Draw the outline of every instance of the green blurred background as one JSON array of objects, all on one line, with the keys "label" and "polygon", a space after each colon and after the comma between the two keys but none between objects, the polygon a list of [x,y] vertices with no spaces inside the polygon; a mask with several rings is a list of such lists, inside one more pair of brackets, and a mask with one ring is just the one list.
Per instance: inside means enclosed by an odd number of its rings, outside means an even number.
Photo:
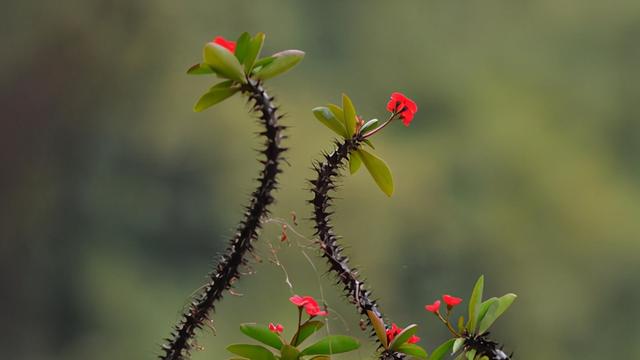
[{"label": "green blurred background", "polygon": [[[312,177],[311,162],[331,146],[332,134],[312,117],[310,108],[339,100],[340,92],[348,92],[365,118],[384,117],[387,98],[392,91],[403,91],[421,106],[410,128],[395,124],[376,139],[377,151],[395,171],[396,194],[387,199],[363,171],[343,181],[335,222],[354,264],[361,268],[387,314],[400,324],[419,322],[422,344],[430,350],[448,335],[422,307],[444,292],[467,297],[478,275],[487,275],[486,295],[517,292],[518,302],[496,325],[493,334],[521,359],[567,359],[640,358],[640,143],[640,124],[637,107],[640,96],[640,1],[605,2],[574,0],[508,1],[186,1],[42,1],[3,3],[0,32],[4,41],[0,75],[0,196],[3,211],[0,215],[0,341],[3,359],[153,359],[190,295],[197,290],[238,221],[257,174],[258,126],[239,96],[203,113],[192,113],[192,104],[214,79],[185,76],[185,70],[200,59],[202,45],[218,34],[234,39],[241,31],[267,32],[266,54],[293,47],[307,51],[307,57],[295,70],[267,84],[287,115],[289,160],[272,216],[289,221],[292,210],[299,216],[298,231],[311,239],[306,179]],[[283,270],[270,262],[272,244],[297,293],[323,297],[331,308],[330,330],[362,336],[352,307],[344,302],[313,251],[297,245],[309,242],[290,233],[292,247],[279,244],[280,226],[269,222],[258,245],[252,276],[243,277],[236,290],[245,296],[226,296],[215,317],[216,337],[209,329],[201,334],[195,359],[225,359],[224,345],[241,340],[238,323],[279,321],[291,329],[295,319]],[[355,355],[341,358],[371,358],[369,345]],[[317,272],[301,253],[311,256]]]}]

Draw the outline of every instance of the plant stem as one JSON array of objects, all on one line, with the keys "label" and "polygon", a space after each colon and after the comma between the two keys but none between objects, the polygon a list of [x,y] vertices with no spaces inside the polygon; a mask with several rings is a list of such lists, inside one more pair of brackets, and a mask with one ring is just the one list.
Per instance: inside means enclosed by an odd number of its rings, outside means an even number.
[{"label": "plant stem", "polygon": [[283,159],[282,154],[286,149],[280,146],[284,126],[277,124],[281,116],[276,115],[277,108],[272,104],[273,98],[268,95],[260,82],[250,80],[240,89],[253,103],[252,111],[257,112],[264,129],[260,134],[265,138],[265,147],[262,151],[266,159],[260,161],[263,165],[258,181],[259,185],[252,194],[243,219],[238,226],[235,234],[229,243],[225,253],[209,276],[209,281],[204,287],[202,292],[194,298],[187,311],[183,313],[182,318],[163,347],[164,354],[159,357],[164,360],[181,360],[188,359],[193,345],[193,339],[197,330],[203,328],[206,322],[210,320],[210,313],[214,311],[215,304],[240,276],[239,268],[247,263],[245,255],[253,250],[252,242],[257,239],[262,219],[268,212],[268,206],[273,203],[274,199],[271,194],[277,185],[277,175],[282,172],[280,168],[280,163]]},{"label": "plant stem", "polygon": [[[317,175],[315,179],[310,181],[314,197],[309,203],[313,204],[314,210],[312,218],[315,222],[316,234],[319,238],[319,245],[322,251],[322,255],[329,263],[330,271],[335,273],[339,281],[343,285],[347,297],[356,307],[360,314],[366,316],[370,330],[375,334],[371,321],[367,315],[367,311],[371,311],[378,317],[383,319],[377,303],[371,299],[371,292],[365,289],[364,282],[358,278],[358,271],[349,267],[349,258],[342,254],[343,247],[337,243],[338,238],[335,234],[330,221],[330,214],[329,209],[332,203],[332,198],[327,194],[336,188],[335,179],[352,151],[359,148],[364,139],[363,135],[356,135],[355,137],[336,144],[336,148],[332,154],[324,154],[325,160],[313,165]],[[381,360],[404,359],[404,354],[389,350],[384,350],[380,355]],[[381,345],[379,340],[376,336],[377,341]]]}]

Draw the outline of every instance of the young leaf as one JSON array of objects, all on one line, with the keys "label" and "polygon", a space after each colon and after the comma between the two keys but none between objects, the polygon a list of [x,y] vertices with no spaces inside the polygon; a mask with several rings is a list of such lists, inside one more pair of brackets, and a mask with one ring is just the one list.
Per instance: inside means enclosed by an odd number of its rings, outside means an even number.
[{"label": "young leaf", "polygon": [[296,346],[300,344],[310,336],[324,326],[324,322],[320,321],[308,321],[302,326],[298,332],[294,337],[295,341],[293,341],[293,345]]},{"label": "young leaf", "polygon": [[488,330],[489,328],[495,321],[500,316],[504,313],[513,302],[517,296],[514,294],[507,294],[502,297],[494,301],[486,313],[486,315],[480,321],[478,333],[481,334]]},{"label": "young leaf", "polygon": [[273,55],[274,59],[271,63],[263,66],[262,68],[255,72],[254,77],[259,80],[263,80],[271,78],[281,74],[291,69],[302,60],[305,54],[303,51],[295,50],[286,50]]},{"label": "young leaf", "polygon": [[515,300],[517,298],[517,294],[509,293],[499,298],[500,307],[497,309],[496,316],[497,317],[501,316],[511,305]]},{"label": "young leaf", "polygon": [[238,87],[212,87],[207,93],[203,94],[197,102],[194,107],[194,111],[200,112],[212,106],[217,104],[230,97],[240,90]]},{"label": "young leaf", "polygon": [[485,332],[493,323],[496,319],[496,312],[499,306],[499,301],[495,301],[491,303],[491,304],[483,319],[480,320],[479,323],[478,333],[481,334]]},{"label": "young leaf", "polygon": [[[259,56],[262,49],[265,38],[265,33],[260,32],[254,36],[251,40],[249,44],[247,53],[244,60],[244,65],[245,73],[250,74],[255,65],[256,60]],[[273,60],[273,57],[269,57],[269,59]]]},{"label": "young leaf", "polygon": [[299,354],[300,354],[299,350],[294,347],[290,345],[284,345],[281,350],[281,360],[298,360],[299,358]]},{"label": "young leaf", "polygon": [[241,332],[250,337],[274,348],[280,350],[283,344],[279,336],[274,333],[270,331],[268,327],[262,326],[256,324],[248,323],[244,323],[246,324],[241,324],[240,328]]},{"label": "young leaf", "polygon": [[422,359],[426,359],[427,357],[427,353],[422,347],[418,346],[418,345],[405,343],[400,346],[395,351],[399,352],[418,358]]},{"label": "young leaf", "polygon": [[492,304],[498,301],[498,298],[494,297],[491,298],[486,300],[481,303],[480,306],[478,313],[478,322],[481,322],[484,318],[490,308]]},{"label": "young leaf", "polygon": [[204,63],[200,63],[192,66],[187,70],[187,74],[192,75],[198,75],[215,74],[215,71],[208,65]]},{"label": "young leaf", "polygon": [[276,360],[276,358],[272,352],[262,346],[258,345],[244,344],[233,344],[227,347],[228,351],[245,358],[252,360]]},{"label": "young leaf", "polygon": [[440,360],[444,358],[451,350],[456,339],[449,339],[449,340],[442,344],[432,352],[431,356],[427,359],[432,360]]},{"label": "young leaf", "polygon": [[369,139],[365,139],[362,141],[370,147],[370,148],[375,149],[375,148],[372,143]]},{"label": "young leaf", "polygon": [[416,324],[412,324],[408,326],[393,339],[389,347],[390,349],[395,350],[401,345],[405,343],[416,333],[418,327]]},{"label": "young leaf", "polygon": [[364,124],[360,130],[360,133],[364,134],[370,130],[374,129],[377,125],[378,121],[378,119],[371,119]]},{"label": "young leaf", "polygon": [[466,353],[466,356],[468,360],[474,360],[477,351],[475,350],[477,349],[472,349]]},{"label": "young leaf", "polygon": [[309,355],[329,355],[351,351],[357,349],[360,345],[357,339],[348,336],[340,335],[331,335],[324,338],[302,351],[300,354],[304,356]]},{"label": "young leaf", "polygon": [[460,350],[464,344],[465,340],[464,338],[456,338],[454,342],[452,347],[451,354],[454,354]]},{"label": "young leaf", "polygon": [[250,34],[247,32],[243,32],[240,36],[236,42],[236,47],[234,53],[240,64],[243,64],[249,49],[251,38]]},{"label": "young leaf", "polygon": [[350,98],[346,94],[342,94],[342,102],[344,114],[344,119],[345,125],[347,132],[348,138],[352,137],[355,133],[356,125],[356,111],[354,106]]},{"label": "young leaf", "polygon": [[252,73],[256,73],[260,68],[265,66],[269,64],[275,60],[276,59],[272,56],[268,56],[258,60],[255,62],[252,71]]},{"label": "young leaf", "polygon": [[339,135],[346,138],[346,131],[343,124],[341,120],[338,120],[332,112],[326,107],[315,107],[312,111],[317,120]]},{"label": "young leaf", "polygon": [[233,53],[232,53],[227,49],[215,43],[207,43],[204,48],[203,55],[205,63],[212,67],[214,71],[223,76],[236,81],[243,82],[245,81],[242,67],[240,63]]},{"label": "young leaf", "polygon": [[367,310],[367,314],[370,320],[376,334],[378,338],[382,344],[385,349],[389,348],[388,347],[387,337],[384,323],[381,318],[376,315],[375,313],[370,310]]},{"label": "young leaf", "polygon": [[484,281],[484,277],[482,274],[477,281],[472,292],[469,302],[469,320],[467,328],[470,332],[474,332],[476,328],[477,322],[477,318],[480,304],[482,300]]},{"label": "young leaf", "polygon": [[350,172],[352,175],[356,173],[359,169],[361,167],[362,161],[357,151],[352,151],[350,154],[349,158],[349,162]]},{"label": "young leaf", "polygon": [[458,330],[461,334],[465,329],[464,318],[465,317],[461,315],[458,320],[457,327],[458,325]]},{"label": "young leaf", "polygon": [[389,197],[393,194],[394,188],[392,176],[390,171],[386,163],[378,157],[360,148],[358,152],[365,166],[381,190]]},{"label": "young leaf", "polygon": [[344,112],[342,108],[334,104],[328,104],[327,106],[335,117],[342,123],[345,128],[345,135],[346,133],[346,127],[344,119]]}]

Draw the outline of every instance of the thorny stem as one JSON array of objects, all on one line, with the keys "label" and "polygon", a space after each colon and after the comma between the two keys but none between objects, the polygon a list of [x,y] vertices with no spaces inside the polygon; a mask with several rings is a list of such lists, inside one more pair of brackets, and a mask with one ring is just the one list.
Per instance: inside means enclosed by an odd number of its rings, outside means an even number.
[{"label": "thorny stem", "polygon": [[[371,311],[380,318],[385,319],[378,308],[378,304],[371,297],[371,292],[365,288],[364,282],[359,279],[357,270],[350,267],[348,257],[342,254],[343,247],[337,243],[338,237],[334,232],[330,219],[332,199],[327,193],[336,189],[335,180],[351,152],[359,148],[364,140],[363,135],[356,135],[355,137],[336,144],[335,150],[330,154],[324,154],[325,161],[313,165],[317,175],[315,179],[310,181],[314,198],[309,201],[314,207],[313,218],[315,224],[316,234],[319,238],[319,245],[322,251],[322,256],[328,261],[330,270],[336,274],[339,283],[343,285],[347,297],[356,307],[359,313],[367,318],[369,328],[371,332],[371,336],[375,336],[371,321],[367,315],[367,311]],[[404,354],[389,350],[383,350],[380,356],[380,360],[405,359]]]},{"label": "thorny stem", "polygon": [[282,154],[286,149],[280,145],[285,127],[277,123],[281,117],[276,114],[277,108],[273,104],[273,98],[268,95],[260,82],[248,79],[247,83],[242,85],[241,90],[253,104],[252,111],[257,112],[264,129],[260,134],[265,138],[265,148],[262,152],[266,158],[259,161],[263,166],[258,180],[259,186],[252,194],[243,219],[238,226],[235,234],[229,243],[225,253],[209,276],[209,280],[200,294],[195,297],[175,328],[167,342],[162,348],[165,353],[159,357],[164,360],[184,360],[189,358],[190,351],[193,347],[193,339],[197,330],[202,328],[210,318],[210,313],[214,311],[215,303],[221,299],[225,291],[231,289],[232,285],[240,276],[239,268],[247,263],[245,255],[253,250],[252,242],[257,239],[263,217],[268,214],[268,206],[273,203],[274,199],[271,194],[277,187],[277,174],[281,173],[280,163],[283,159]]}]

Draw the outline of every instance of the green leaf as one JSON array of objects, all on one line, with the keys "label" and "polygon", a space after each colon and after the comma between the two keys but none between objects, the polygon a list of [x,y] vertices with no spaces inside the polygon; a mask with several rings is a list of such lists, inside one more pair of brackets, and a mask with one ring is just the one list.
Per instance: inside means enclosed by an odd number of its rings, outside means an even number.
[{"label": "green leaf", "polygon": [[269,57],[265,57],[256,61],[252,70],[253,73],[257,72],[260,68],[269,64],[275,60],[276,59],[272,56],[267,56]]},{"label": "green leaf", "polygon": [[294,347],[300,344],[310,336],[324,326],[324,322],[320,321],[308,321],[302,326],[298,332],[294,337],[295,341],[293,343]]},{"label": "green leaf", "polygon": [[[250,74],[256,63],[256,59],[258,58],[262,49],[265,38],[265,33],[259,32],[251,39],[245,59],[244,64],[245,73]],[[269,57],[270,61],[272,61],[275,59],[273,57]]]},{"label": "green leaf", "polygon": [[340,335],[331,335],[324,338],[302,351],[300,355],[329,355],[351,351],[357,349],[360,345],[357,339],[348,336]]},{"label": "green leaf", "polygon": [[427,359],[427,353],[422,347],[418,346],[418,345],[405,343],[400,346],[396,349],[396,351],[415,357],[423,359]]},{"label": "green leaf", "polygon": [[366,139],[365,139],[362,141],[370,147],[370,148],[375,149],[375,148],[370,140]]},{"label": "green leaf", "polygon": [[449,339],[434,350],[429,358],[429,360],[440,360],[444,358],[451,350],[455,341],[455,339]]},{"label": "green leaf", "polygon": [[259,325],[252,323],[244,323],[246,324],[241,324],[240,328],[241,332],[250,337],[274,348],[280,350],[283,344],[281,338],[276,334],[270,331],[268,327]]},{"label": "green leaf", "polygon": [[342,123],[345,128],[345,135],[346,133],[346,125],[344,119],[344,113],[342,108],[337,105],[333,104],[328,104],[327,106],[336,118]]},{"label": "green leaf", "polygon": [[484,277],[482,274],[477,281],[472,292],[469,302],[469,320],[467,328],[471,332],[475,331],[478,319],[479,307],[482,300],[484,283]]},{"label": "green leaf", "polygon": [[192,66],[187,70],[187,74],[192,75],[198,75],[215,74],[215,71],[208,65],[204,63],[200,63]]},{"label": "green leaf", "polygon": [[378,157],[360,148],[358,152],[365,166],[381,190],[389,197],[393,194],[394,188],[392,176],[390,171],[386,163]]},{"label": "green leaf", "polygon": [[512,293],[508,293],[499,298],[499,301],[500,305],[497,311],[496,317],[500,316],[510,307],[517,297],[517,295]]},{"label": "green leaf", "polygon": [[289,70],[299,63],[304,57],[305,53],[298,50],[286,50],[273,55],[274,59],[271,63],[264,65],[262,68],[255,72],[254,77],[259,80],[265,80],[281,74]]},{"label": "green leaf", "polygon": [[458,320],[457,327],[458,325],[458,331],[461,333],[465,330],[464,317],[465,316],[460,316]]},{"label": "green leaf", "polygon": [[240,63],[243,64],[249,49],[251,38],[250,34],[247,32],[243,32],[240,36],[236,42],[236,46],[234,54]]},{"label": "green leaf", "polygon": [[490,308],[492,304],[498,301],[498,298],[494,297],[493,297],[483,301],[480,305],[480,307],[478,313],[478,322],[481,322],[484,318]]},{"label": "green leaf", "polygon": [[370,320],[376,334],[383,346],[386,350],[388,348],[388,344],[386,332],[384,323],[381,318],[376,315],[375,313],[370,310],[367,310],[367,314]]},{"label": "green leaf", "polygon": [[474,348],[466,353],[466,356],[468,360],[474,360],[475,356],[477,351]]},{"label": "green leaf", "polygon": [[361,166],[362,162],[362,160],[357,151],[352,151],[350,154],[349,158],[349,162],[350,172],[352,175],[356,173],[358,171]]},{"label": "green leaf", "polygon": [[273,353],[264,347],[259,345],[243,344],[233,344],[229,346],[228,345],[227,350],[235,354],[251,360],[277,360]]},{"label": "green leaf", "polygon": [[492,303],[485,315],[480,321],[478,333],[481,334],[488,330],[491,325],[496,321],[498,317],[502,315],[510,306],[513,302],[517,296],[514,294],[507,294],[499,299],[495,299]]},{"label": "green leaf", "polygon": [[351,138],[355,134],[356,124],[356,111],[354,106],[350,98],[346,94],[342,94],[342,103],[344,114],[344,119],[345,125],[347,132],[348,137]]},{"label": "green leaf", "polygon": [[374,129],[377,125],[378,121],[378,119],[372,119],[368,121],[361,127],[360,132],[360,133],[364,134],[370,130]]},{"label": "green leaf", "polygon": [[328,356],[321,355],[319,356],[315,356],[309,359],[312,360],[330,360],[332,359]]},{"label": "green leaf", "polygon": [[325,107],[315,107],[312,111],[317,120],[342,137],[346,138],[346,131],[344,127],[343,122],[337,118],[329,108]]},{"label": "green leaf", "polygon": [[415,324],[411,324],[405,328],[396,336],[395,336],[390,345],[389,348],[393,350],[397,350],[397,348],[401,345],[405,343],[416,333],[418,326]]},{"label": "green leaf", "polygon": [[456,338],[454,342],[452,347],[451,354],[454,354],[460,350],[464,344],[465,340],[464,338]]},{"label": "green leaf", "polygon": [[290,345],[284,345],[281,350],[281,360],[296,360],[299,358],[299,354],[300,354],[299,350],[294,347]]},{"label": "green leaf", "polygon": [[212,87],[207,93],[203,94],[197,102],[194,107],[194,111],[200,112],[212,106],[217,104],[230,97],[239,91],[239,87]]},{"label": "green leaf", "polygon": [[208,64],[215,71],[222,76],[234,80],[241,82],[245,81],[242,67],[240,63],[233,53],[232,53],[227,49],[215,43],[207,43],[204,48],[203,52],[204,62]]}]

